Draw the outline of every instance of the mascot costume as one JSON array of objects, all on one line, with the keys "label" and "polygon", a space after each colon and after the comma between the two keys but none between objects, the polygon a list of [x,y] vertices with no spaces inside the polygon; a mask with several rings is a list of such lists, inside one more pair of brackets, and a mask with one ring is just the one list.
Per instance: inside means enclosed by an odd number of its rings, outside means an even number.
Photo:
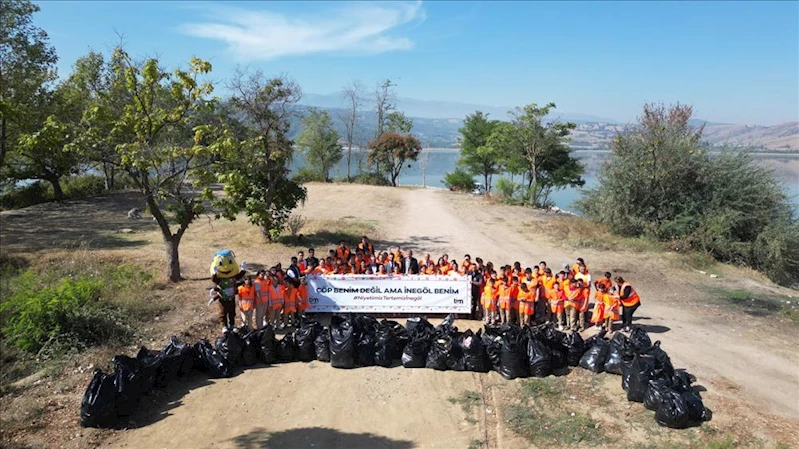
[{"label": "mascot costume", "polygon": [[219,250],[214,257],[210,269],[211,276],[215,286],[210,292],[211,296],[209,304],[217,300],[219,309],[219,318],[223,327],[223,331],[232,330],[235,324],[235,297],[237,293],[240,282],[246,274],[246,270],[243,263],[241,269],[232,250]]}]

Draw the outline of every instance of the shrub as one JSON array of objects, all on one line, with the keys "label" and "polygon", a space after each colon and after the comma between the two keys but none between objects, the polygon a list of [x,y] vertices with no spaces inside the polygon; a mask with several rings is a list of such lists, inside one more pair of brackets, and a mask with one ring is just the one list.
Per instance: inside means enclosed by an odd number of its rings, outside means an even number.
[{"label": "shrub", "polygon": [[88,197],[98,195],[103,193],[105,189],[105,183],[103,177],[92,175],[84,175],[80,176],[76,176],[65,179],[62,186],[66,197],[70,199],[75,199]]},{"label": "shrub", "polygon": [[130,332],[118,310],[97,301],[104,286],[102,282],[88,278],[64,279],[55,286],[42,288],[37,285],[36,273],[27,270],[18,280],[14,294],[7,298],[0,307],[3,325],[3,335],[17,347],[28,352],[38,352],[49,347],[71,347],[79,350],[92,345],[126,336]]},{"label": "shrub", "polygon": [[27,207],[53,200],[53,196],[47,185],[40,181],[36,181],[21,187],[14,188],[0,196],[0,206],[4,209],[14,209]]},{"label": "shrub", "polygon": [[302,167],[292,178],[293,181],[299,184],[302,184],[310,182],[326,182],[324,175],[320,172],[309,167]]},{"label": "shrub", "polygon": [[390,186],[391,182],[382,174],[373,172],[364,172],[354,177],[352,181],[353,183],[369,185],[382,186]]},{"label": "shrub", "polygon": [[497,181],[494,191],[497,194],[498,198],[504,202],[511,202],[520,190],[520,186],[512,181],[508,178],[504,177],[500,177]]},{"label": "shrub", "polygon": [[796,226],[789,201],[777,179],[770,170],[757,164],[747,152],[729,150],[714,155],[701,145],[701,130],[690,125],[691,107],[677,105],[670,108],[646,105],[638,127],[616,137],[612,145],[612,153],[600,172],[598,187],[588,191],[577,204],[585,216],[608,226],[615,233],[630,236],[642,235],[663,241],[675,241],[711,255],[717,260],[748,265],[762,270],[773,280],[784,284],[794,282],[798,276],[796,258],[787,257],[797,245]]},{"label": "shrub", "polygon": [[301,229],[305,226],[306,222],[305,218],[298,214],[299,215],[291,215],[288,219],[286,223],[286,228],[289,232],[292,237],[296,237]]},{"label": "shrub", "polygon": [[451,190],[471,192],[476,188],[476,184],[471,174],[458,166],[452,173],[446,173],[443,182],[447,188]]}]

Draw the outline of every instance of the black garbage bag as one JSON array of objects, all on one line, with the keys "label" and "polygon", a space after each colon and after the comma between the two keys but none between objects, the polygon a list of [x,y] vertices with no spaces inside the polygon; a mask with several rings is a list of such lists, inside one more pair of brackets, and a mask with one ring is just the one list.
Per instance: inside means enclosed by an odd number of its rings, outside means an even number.
[{"label": "black garbage bag", "polygon": [[258,360],[267,365],[277,363],[277,339],[276,341],[274,330],[270,323],[259,329],[254,330],[247,335],[247,341],[255,348]]},{"label": "black garbage bag", "polygon": [[389,326],[392,328],[396,341],[395,353],[392,355],[392,359],[396,360],[401,358],[404,349],[410,339],[408,332],[401,324],[395,321],[388,320],[384,320],[381,322],[381,326]]},{"label": "black garbage bag", "polygon": [[434,337],[431,333],[429,336],[421,335],[411,339],[404,349],[401,358],[402,365],[406,368],[424,368],[426,365],[427,357]]},{"label": "black garbage bag", "polygon": [[604,366],[604,371],[613,374],[622,375],[622,363],[626,360],[630,362],[632,361],[633,353],[626,336],[619,332],[617,332],[611,340],[607,359]]},{"label": "black garbage bag", "polygon": [[153,374],[146,372],[142,368],[141,363],[136,359],[123,355],[113,357],[112,362],[115,368],[114,379],[114,384],[116,395],[116,408],[118,416],[129,416],[136,410],[139,400],[144,393],[149,392],[153,384]]},{"label": "black garbage bag", "polygon": [[552,372],[564,369],[568,366],[568,352],[562,344],[566,334],[550,327],[548,327],[543,330],[544,342],[550,350],[552,355]]},{"label": "black garbage bag", "polygon": [[601,373],[604,369],[605,364],[610,350],[610,344],[607,340],[601,339],[597,339],[591,347],[584,353],[579,362],[579,366],[594,373]]},{"label": "black garbage bag", "polygon": [[451,327],[447,337],[451,342],[451,345],[446,362],[447,367],[449,370],[460,371],[466,371],[465,364],[463,357],[463,351],[460,345],[460,340],[463,333],[458,331],[456,327]]},{"label": "black garbage bag", "polygon": [[645,408],[654,411],[656,411],[662,399],[666,393],[672,391],[664,380],[659,379],[657,380],[650,380],[648,387],[645,393],[643,403]]},{"label": "black garbage bag", "polygon": [[423,317],[417,317],[415,318],[409,318],[406,322],[406,329],[410,340],[417,335],[432,335],[435,331],[434,326],[430,323]]},{"label": "black garbage bag", "polygon": [[258,362],[260,349],[260,342],[251,336],[257,331],[252,331],[243,336],[242,340],[243,346],[242,351],[241,362],[243,366],[250,366],[254,365]]},{"label": "black garbage bag", "polygon": [[340,316],[334,316],[331,318],[330,331],[330,343],[329,345],[331,366],[335,368],[355,368],[355,358],[356,342],[353,325],[351,321]]},{"label": "black garbage bag", "polygon": [[629,341],[631,347],[637,352],[642,352],[653,345],[648,334],[645,330],[638,326],[633,326],[630,334]]},{"label": "black garbage bag", "polygon": [[368,315],[357,314],[359,315],[352,315],[351,319],[354,325],[355,331],[358,334],[375,334],[379,324],[377,320],[373,317]]},{"label": "black garbage bag", "polygon": [[211,345],[207,340],[201,339],[193,346],[195,359],[195,367],[209,373],[210,377],[215,378],[224,378],[231,377],[232,371],[230,363],[215,349]]},{"label": "black garbage bag", "polygon": [[296,361],[296,344],[294,334],[294,332],[290,332],[285,334],[281,340],[277,344],[277,354],[278,362],[283,363],[288,363]]},{"label": "black garbage bag", "polygon": [[[177,366],[177,376],[184,376],[189,374],[193,370],[194,357],[193,348],[187,343],[183,343],[175,336],[170,336],[170,342],[162,349],[163,361],[164,366],[173,364]],[[168,370],[173,370],[171,366]]]},{"label": "black garbage bag", "polygon": [[655,414],[655,420],[659,425],[671,428],[680,429],[687,428],[690,422],[689,417],[688,406],[684,398],[680,393],[669,390],[664,392]]},{"label": "black garbage bag", "polygon": [[443,371],[448,369],[447,362],[448,359],[452,350],[452,341],[447,335],[440,335],[432,341],[427,357],[425,368],[428,368]]},{"label": "black garbage bag", "polygon": [[303,319],[300,327],[295,334],[295,339],[297,347],[297,351],[296,358],[302,362],[309,362],[316,359],[316,353],[315,340],[322,331],[323,327],[319,322],[307,319]]},{"label": "black garbage bag", "polygon": [[356,364],[364,367],[376,365],[375,358],[377,341],[375,334],[370,332],[361,334],[356,345]]},{"label": "black garbage bag", "polygon": [[114,426],[117,420],[116,403],[116,391],[114,383],[114,377],[99,370],[95,373],[84,394],[81,406],[80,425],[84,427],[109,428]]},{"label": "black garbage bag", "polygon": [[244,342],[238,332],[234,331],[226,331],[222,336],[216,339],[215,345],[218,352],[234,367],[242,364],[242,354],[244,346]]},{"label": "black garbage bag", "polygon": [[630,370],[628,380],[627,397],[628,401],[637,402],[643,402],[646,391],[649,385],[649,381],[654,379],[655,363],[653,358],[645,355],[636,355],[633,360]]},{"label": "black garbage bag", "polygon": [[607,332],[607,330],[602,328],[599,332],[593,335],[584,341],[584,346],[586,351],[594,345],[599,340],[605,340],[605,336]]},{"label": "black garbage bag", "polygon": [[689,373],[683,370],[675,371],[675,372],[671,380],[671,388],[675,391],[682,392],[693,392],[692,384],[696,379]]},{"label": "black garbage bag", "polygon": [[564,336],[562,343],[567,352],[567,361],[569,366],[578,366],[581,358],[585,350],[585,344],[581,336],[578,332],[572,332]]},{"label": "black garbage bag", "polygon": [[330,328],[325,327],[316,338],[314,343],[315,347],[315,351],[316,359],[322,362],[330,362]]},{"label": "black garbage bag", "polygon": [[657,340],[653,345],[642,352],[654,358],[655,362],[654,378],[662,378],[670,381],[673,378],[675,371],[668,355],[660,346],[661,342]]},{"label": "black garbage bag", "polygon": [[478,330],[476,334],[468,330],[458,337],[458,345],[461,350],[461,357],[463,370],[475,372],[488,372],[491,368],[482,339],[482,330]]},{"label": "black garbage bag", "polygon": [[500,372],[502,361],[502,336],[496,328],[485,327],[485,332],[482,337],[482,341],[486,354],[491,369],[497,372]]},{"label": "black garbage bag", "polygon": [[621,362],[622,380],[622,387],[624,391],[629,391],[629,384],[632,371],[632,366],[633,360],[625,360]]},{"label": "black garbage bag", "polygon": [[704,406],[703,402],[698,392],[691,391],[681,393],[682,397],[686,404],[688,411],[689,425],[697,425],[702,422],[706,422],[712,420],[712,411]]},{"label": "black garbage bag", "polygon": [[384,367],[391,367],[394,360],[401,356],[401,352],[398,351],[398,344],[394,326],[385,320],[382,320],[377,330],[376,340],[375,361],[376,365]]},{"label": "black garbage bag", "polygon": [[167,364],[162,352],[149,350],[142,346],[136,356],[136,360],[140,363],[141,368],[150,372],[153,380],[153,387],[161,388],[165,388],[171,381],[177,377],[177,372],[180,366],[172,361]]},{"label": "black garbage bag", "polygon": [[527,359],[529,367],[530,376],[542,378],[549,376],[552,372],[552,352],[541,337],[534,335],[530,335],[527,344]]},{"label": "black garbage bag", "polygon": [[529,366],[527,358],[526,347],[527,338],[520,328],[513,326],[503,329],[501,357],[499,374],[509,380],[529,376]]}]

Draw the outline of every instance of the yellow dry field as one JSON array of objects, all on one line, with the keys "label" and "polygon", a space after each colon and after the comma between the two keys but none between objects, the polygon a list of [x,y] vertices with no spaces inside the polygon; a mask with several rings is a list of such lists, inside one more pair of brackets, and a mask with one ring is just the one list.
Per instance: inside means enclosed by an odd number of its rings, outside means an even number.
[{"label": "yellow dry field", "polygon": [[[548,403],[561,412],[589,415],[605,437],[598,443],[585,440],[568,447],[698,447],[722,437],[734,447],[796,447],[799,440],[799,327],[779,315],[755,316],[713,301],[709,292],[715,289],[743,289],[796,298],[798,292],[777,287],[752,271],[715,264],[713,278],[692,268],[679,253],[633,250],[580,221],[526,208],[498,205],[477,197],[439,190],[310,184],[307,203],[296,212],[307,219],[301,238],[268,244],[244,217],[234,223],[200,218],[186,233],[179,251],[185,282],[142,293],[142,302],[154,294],[174,300],[174,307],[147,329],[153,340],[132,343],[131,353],[141,344],[161,345],[170,334],[214,337],[214,310],[207,308],[208,266],[216,249],[229,248],[252,267],[286,264],[290,256],[312,244],[321,256],[342,235],[370,234],[379,249],[396,246],[413,250],[417,256],[446,253],[459,260],[465,253],[499,264],[519,262],[528,267],[544,259],[554,268],[583,256],[594,275],[607,271],[621,274],[634,285],[644,301],[637,320],[669,354],[676,368],[685,368],[699,379],[706,405],[714,411],[714,420],[698,428],[677,431],[659,428],[641,404],[627,403],[618,375],[593,375],[577,367],[569,375],[545,381],[563,395]],[[63,432],[58,438],[33,433],[25,437],[70,447],[155,448],[527,448],[536,446],[513,431],[514,419],[507,411],[538,401],[522,394],[530,385],[523,380],[506,381],[498,375],[379,367],[339,370],[317,361],[247,369],[231,379],[197,381],[168,389],[128,430],[104,431],[77,428],[81,395],[91,374],[77,368],[88,363],[84,356],[65,368],[63,374],[76,377],[75,386],[52,397],[61,415],[43,427]],[[165,251],[154,221],[126,219],[127,210],[139,204],[134,194],[128,193],[56,205],[43,205],[23,210],[2,212],[2,250],[31,259],[35,263],[79,263],[87,258],[163,267]],[[4,398],[3,414],[12,411],[18,398]],[[480,322],[458,321],[459,328],[479,328]],[[586,245],[586,240],[608,238],[606,243]],[[134,233],[117,232],[129,227]]]}]

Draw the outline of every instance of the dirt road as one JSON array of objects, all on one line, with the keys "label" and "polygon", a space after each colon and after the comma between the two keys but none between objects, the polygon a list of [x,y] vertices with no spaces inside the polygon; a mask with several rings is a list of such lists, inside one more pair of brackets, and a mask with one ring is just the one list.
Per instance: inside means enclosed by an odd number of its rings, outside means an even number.
[{"label": "dirt road", "polygon": [[[541,218],[541,213],[520,208],[489,205],[476,198],[434,190],[377,188],[353,185],[309,186],[309,199],[301,213],[309,217],[336,220],[349,216],[376,221],[381,234],[376,246],[381,248],[398,245],[413,250],[418,257],[446,252],[458,260],[466,253],[499,263],[519,261],[528,266],[545,259],[553,267],[583,256],[594,274],[608,270],[625,274],[643,297],[639,323],[647,327],[654,339],[660,339],[676,366],[689,369],[708,390],[704,396],[719,420],[740,420],[755,427],[775,422],[784,423],[786,434],[798,438],[796,431],[799,420],[799,352],[795,349],[796,331],[775,336],[765,319],[751,319],[743,327],[739,318],[701,306],[705,293],[696,285],[707,278],[671,267],[667,259],[625,252],[582,251],[578,254],[526,229],[525,223]],[[173,448],[467,448],[474,439],[504,449],[530,447],[511,434],[497,417],[491,394],[483,394],[483,403],[467,412],[447,401],[466,390],[486,393],[492,384],[504,382],[496,373],[480,374],[423,370],[366,368],[336,371],[328,365],[314,362],[250,369],[231,379],[213,381],[192,390],[177,400],[178,405],[151,418],[155,422],[123,433],[107,443],[109,447],[142,448],[168,447]],[[248,260],[257,261],[257,249],[247,248]]]}]

